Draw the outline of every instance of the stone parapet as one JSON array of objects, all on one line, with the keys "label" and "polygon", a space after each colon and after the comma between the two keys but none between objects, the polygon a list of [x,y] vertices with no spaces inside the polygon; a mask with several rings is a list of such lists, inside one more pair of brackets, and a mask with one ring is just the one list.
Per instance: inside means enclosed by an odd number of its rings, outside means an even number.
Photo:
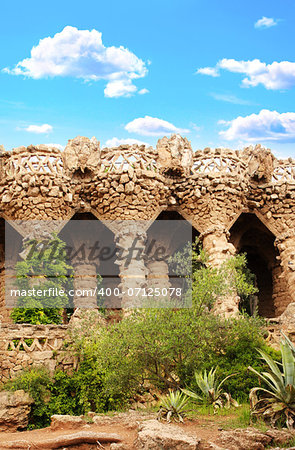
[{"label": "stone parapet", "polygon": [[65,358],[61,358],[63,352],[62,348],[65,341],[67,325],[39,325],[17,324],[3,324],[0,328],[0,383],[5,382],[12,378],[20,371],[34,365],[41,365],[47,367],[50,372],[53,372],[57,365],[61,365],[66,369],[71,367],[75,364],[74,359]]}]

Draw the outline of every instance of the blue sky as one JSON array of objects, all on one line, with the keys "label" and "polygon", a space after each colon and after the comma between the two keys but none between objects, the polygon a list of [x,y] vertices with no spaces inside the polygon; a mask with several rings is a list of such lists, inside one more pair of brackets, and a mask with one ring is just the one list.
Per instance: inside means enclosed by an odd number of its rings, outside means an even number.
[{"label": "blue sky", "polygon": [[270,148],[280,157],[295,156],[295,63],[294,48],[295,0],[238,2],[231,0],[151,0],[99,1],[87,0],[76,2],[66,0],[46,2],[28,1],[3,2],[1,6],[1,21],[0,124],[1,142],[7,150],[22,145],[50,143],[66,146],[67,140],[79,135],[98,138],[102,146],[117,144],[127,139],[155,145],[159,137],[178,131],[189,138],[194,149],[220,146],[237,148],[258,142]]}]

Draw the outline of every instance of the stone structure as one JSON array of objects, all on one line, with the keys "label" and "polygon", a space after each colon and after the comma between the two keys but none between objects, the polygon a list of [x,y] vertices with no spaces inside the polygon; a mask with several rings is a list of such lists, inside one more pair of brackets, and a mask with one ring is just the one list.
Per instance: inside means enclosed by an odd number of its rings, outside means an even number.
[{"label": "stone structure", "polygon": [[24,430],[28,426],[29,416],[30,411],[33,400],[29,395],[22,390],[18,390],[13,392],[5,391],[0,392],[0,431],[7,431],[11,432]]},{"label": "stone structure", "polygon": [[66,370],[72,368],[75,364],[75,359],[65,359],[62,349],[65,340],[67,325],[43,325],[11,324],[6,324],[1,326],[0,331],[0,384],[6,382],[11,378],[13,378],[18,371],[28,368],[33,365],[41,365],[46,367],[51,374],[54,370],[59,364]]},{"label": "stone structure", "polygon": [[[124,250],[130,239],[130,235],[124,231],[124,221],[146,220],[147,228],[133,231],[144,251],[144,242],[152,223],[158,218],[181,218],[190,222],[196,235],[202,240],[211,264],[218,265],[235,253],[246,252],[250,268],[254,273],[259,290],[259,313],[266,317],[279,317],[290,303],[295,302],[295,159],[278,160],[270,151],[259,146],[247,148],[241,151],[217,148],[192,151],[189,141],[177,135],[159,140],[156,148],[134,145],[122,145],[116,148],[100,148],[99,142],[94,138],[77,137],[69,142],[64,151],[43,145],[16,148],[11,151],[0,150],[0,279],[2,323],[9,323],[9,310],[5,307],[3,298],[5,245],[4,232],[8,220],[61,220],[64,226],[72,219],[90,216],[101,221],[122,221],[122,228],[110,227],[110,232],[117,247]],[[148,280],[158,278],[158,270],[163,271],[159,277],[168,286],[167,266],[142,261],[137,267],[136,275],[143,286]],[[131,284],[135,269],[117,263],[117,286],[124,287]],[[237,313],[238,299],[233,297],[221,301],[218,309],[226,314]],[[15,254],[19,253],[22,241],[21,229],[15,243]],[[95,271],[100,269],[92,264],[90,276],[95,280]],[[83,272],[81,266],[77,271],[76,285]],[[128,299],[122,298],[122,307],[128,307]]]}]

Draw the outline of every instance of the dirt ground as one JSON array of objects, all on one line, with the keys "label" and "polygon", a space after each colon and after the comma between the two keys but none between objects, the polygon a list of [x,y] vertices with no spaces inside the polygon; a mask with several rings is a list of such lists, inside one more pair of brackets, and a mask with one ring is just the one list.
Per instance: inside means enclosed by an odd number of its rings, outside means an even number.
[{"label": "dirt ground", "polygon": [[[12,433],[4,432],[0,433],[0,450],[4,449],[3,444],[12,441],[28,441],[31,445],[31,449],[38,448],[38,443],[43,442],[47,439],[66,435],[78,431],[89,431],[101,433],[116,433],[122,438],[122,442],[126,443],[133,450],[133,443],[136,437],[136,429],[131,430],[119,425],[105,426],[90,424],[76,429],[71,429],[52,431],[50,427],[42,429]],[[76,449],[83,450],[85,449],[90,450],[100,448],[109,449],[110,445],[108,444],[103,444],[102,448],[96,445],[87,444],[85,445],[67,447],[73,450]]]},{"label": "dirt ground", "polygon": [[[132,418],[129,424],[125,418],[121,423],[115,423],[111,418],[108,424],[87,424],[74,428],[67,427],[66,429],[52,430],[50,427],[36,430],[10,433],[8,432],[0,432],[0,450],[8,449],[7,444],[19,441],[26,441],[30,444],[29,450],[38,449],[38,444],[44,442],[45,440],[67,435],[79,431],[87,431],[110,434],[110,433],[119,435],[127,448],[131,450],[135,449],[134,443],[137,436],[137,425]],[[188,420],[183,424],[176,424],[185,431],[198,437],[205,441],[214,441],[218,436],[220,426],[215,423],[204,419],[196,419],[192,420]],[[72,450],[85,450],[110,449],[110,444],[103,443],[99,445],[95,444],[87,444],[66,447]],[[17,450],[16,446],[13,450]]]},{"label": "dirt ground", "polygon": [[[117,434],[121,437],[122,441],[127,448],[131,450],[135,449],[134,443],[137,436],[137,425],[133,417],[128,424],[128,419],[124,418],[119,424],[117,419],[110,418],[107,424],[87,424],[75,428],[67,427],[64,429],[52,430],[50,427],[36,430],[11,433],[7,432],[0,432],[0,450],[8,449],[7,444],[14,442],[16,446],[18,441],[25,441],[29,443],[30,447],[28,447],[30,450],[37,449],[39,444],[50,438],[50,439],[81,431],[88,431],[100,433],[113,433]],[[220,432],[220,426],[213,421],[209,421],[204,419],[195,419],[193,420],[188,420],[183,424],[177,424],[180,428],[189,433],[195,435],[205,441],[214,441],[218,436]],[[102,443],[104,444],[85,444],[66,447],[72,450],[85,450],[110,449],[110,444]],[[14,446],[14,450],[18,448]]]},{"label": "dirt ground", "polygon": [[[93,418],[96,423],[85,423],[73,425],[73,423],[59,423],[55,426],[37,430],[17,432],[0,432],[0,450],[6,450],[9,448],[15,450],[50,450],[53,448],[63,450],[110,450],[111,443],[98,442],[94,444],[85,444],[54,447],[44,447],[44,443],[49,439],[64,438],[68,435],[75,433],[89,432],[109,435],[114,434],[120,437],[120,442],[124,444],[124,449],[132,450],[136,450],[135,442],[137,437],[138,427],[143,421],[156,418],[156,414],[152,413],[143,413],[135,411],[126,413],[119,413],[114,416],[101,415]],[[185,433],[196,436],[202,443],[202,448],[206,449],[211,448],[209,443],[215,443],[218,445],[222,430],[231,428],[234,417],[228,416],[201,416],[201,417],[190,419],[187,418],[183,424],[176,423]],[[255,449],[266,448],[263,446],[255,446]],[[254,447],[247,446],[247,450],[253,449]]]}]

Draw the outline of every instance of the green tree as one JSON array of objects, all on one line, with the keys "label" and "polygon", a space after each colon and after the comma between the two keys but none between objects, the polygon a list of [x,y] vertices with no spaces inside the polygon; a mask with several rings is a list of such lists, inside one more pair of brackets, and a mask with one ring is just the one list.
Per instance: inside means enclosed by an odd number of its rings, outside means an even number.
[{"label": "green tree", "polygon": [[[16,263],[16,287],[20,293],[17,303],[17,308],[14,309],[11,316],[15,323],[30,323],[37,324],[62,323],[62,309],[69,305],[69,299],[67,291],[72,279],[72,267],[66,262],[66,253],[65,248],[67,244],[58,237],[52,234],[52,238],[44,241],[30,240],[24,244],[24,252],[26,256],[23,261]],[[37,295],[38,290],[41,295]]]},{"label": "green tree", "polygon": [[[251,377],[247,373],[247,368],[250,363],[260,367],[255,347],[264,348],[263,340],[264,326],[263,320],[242,315],[235,319],[226,319],[221,316],[215,316],[209,311],[218,295],[225,295],[233,289],[239,293],[253,292],[254,288],[245,271],[245,258],[241,256],[230,259],[218,270],[206,266],[204,252],[199,248],[192,252],[193,265],[192,308],[145,308],[134,310],[121,321],[104,328],[85,324],[71,336],[71,347],[82,360],[86,355],[95,354],[100,373],[104,374],[103,388],[106,394],[115,397],[122,395],[132,397],[136,391],[144,390],[147,384],[162,390],[183,388],[194,383],[194,370],[201,371],[218,366],[218,376],[225,377],[234,371],[239,373],[233,380],[228,380],[230,391],[236,398],[245,399],[248,395],[248,389],[251,385]],[[180,264],[188,263],[182,254],[176,262]]]}]

